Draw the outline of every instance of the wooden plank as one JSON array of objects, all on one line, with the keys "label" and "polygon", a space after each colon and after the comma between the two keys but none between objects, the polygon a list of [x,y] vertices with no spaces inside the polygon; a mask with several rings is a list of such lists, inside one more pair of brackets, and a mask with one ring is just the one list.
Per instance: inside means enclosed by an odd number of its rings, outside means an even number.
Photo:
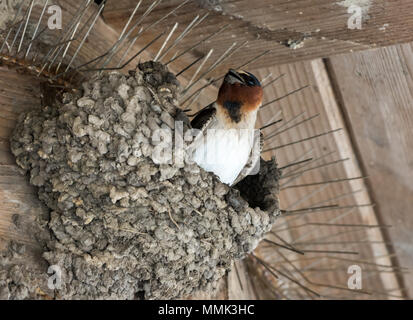
[{"label": "wooden plank", "polygon": [[[353,144],[357,149],[363,172],[369,175],[368,185],[374,201],[377,205],[378,218],[382,222],[393,226],[386,234],[392,242],[392,249],[397,255],[396,262],[405,267],[413,267],[413,251],[412,247],[413,239],[413,220],[410,214],[413,202],[413,164],[411,155],[413,148],[413,63],[413,44],[406,44],[365,52],[338,56],[331,59],[329,65],[341,103],[343,112],[351,127],[351,132]],[[409,296],[413,297],[413,277],[404,277],[404,284],[408,291]]]},{"label": "wooden plank", "polygon": [[[358,160],[350,139],[350,134],[335,97],[333,91],[324,63],[320,60],[311,61],[320,93],[325,103],[329,120],[333,127],[341,127],[346,128],[343,135],[339,137],[335,135],[337,145],[341,147],[338,149],[341,158],[350,157],[356,160],[351,162],[345,162],[343,165],[348,177],[362,176],[363,174],[357,162]],[[392,260],[388,257],[389,251],[385,244],[372,246],[375,257],[379,257],[375,261],[380,264],[392,265]],[[377,225],[380,223],[375,210],[371,207],[364,207],[359,209],[360,215],[364,224]],[[384,288],[391,291],[399,286],[398,281],[395,275],[390,273],[381,273],[380,275],[384,284]],[[380,229],[369,229],[367,232],[368,238],[372,240],[385,242],[386,238]],[[373,203],[368,192],[367,191],[355,194],[355,203],[360,205],[368,203]],[[353,191],[360,189],[366,189],[366,183],[362,180],[351,181],[350,185]],[[392,292],[393,294],[402,295],[400,289]]]},{"label": "wooden plank", "polygon": [[[322,80],[326,78],[325,72],[314,67],[314,63],[298,63],[284,65],[252,71],[263,78],[270,72],[276,75],[287,73],[281,81],[267,89],[265,95],[267,101],[306,84],[311,84],[312,88],[289,97],[260,113],[261,124],[274,117],[279,109],[283,110],[283,115],[286,120],[291,118],[306,110],[307,116],[319,112],[323,115],[315,122],[311,121],[293,130],[288,131],[277,137],[269,146],[285,143],[331,129],[336,124],[327,113],[331,113],[331,94],[323,93],[320,87],[325,85],[324,81],[320,80],[319,72],[322,74]],[[303,199],[298,207],[308,206],[343,194],[355,190],[352,183],[330,185],[308,199],[309,190],[298,189],[283,192],[281,196],[283,208],[297,202],[297,199]],[[313,148],[315,157],[326,153],[326,151],[341,148],[341,143],[348,141],[342,139],[325,137],[316,141],[309,141],[302,145],[295,145],[290,148],[280,150],[274,153],[277,157],[280,165],[286,165],[301,155],[305,150]],[[95,57],[116,40],[119,28],[112,29],[100,20],[94,35],[81,54],[81,61]],[[334,166],[334,168],[326,168],[306,174],[294,183],[306,183],[346,176],[350,173],[346,166]],[[309,240],[323,236],[328,236],[337,231],[335,228],[325,229],[310,226],[305,232],[292,230],[290,233],[292,241],[304,236],[310,232]],[[14,113],[10,105],[16,95],[11,88],[0,94],[0,105],[5,111],[5,118],[12,119],[18,112]],[[221,294],[228,297],[255,296],[253,290],[247,289],[245,293],[240,292],[234,279],[234,272],[229,278],[226,288]],[[327,274],[318,273],[316,279],[329,283],[345,285],[348,274],[344,271]],[[4,126],[4,137],[3,144],[0,149],[6,152],[0,153],[0,160],[9,165],[13,163],[13,158],[8,152],[7,138],[10,131],[10,125],[6,122],[0,121]],[[366,280],[366,285],[379,291],[388,288],[386,284],[382,284],[382,277],[373,275]],[[316,216],[302,218],[304,222],[318,222],[332,219],[338,215],[331,212]],[[356,210],[356,213],[341,220],[340,223],[361,223],[366,220],[360,212]],[[373,251],[370,245],[360,249],[362,257],[374,258]],[[204,94],[205,101],[212,101],[216,94],[214,88]],[[366,233],[356,237],[342,236],[339,240],[362,240]],[[12,202],[5,207],[11,213],[18,209]],[[1,223],[6,229],[10,230],[10,213],[6,214],[8,223]],[[274,262],[279,263],[279,257],[272,249],[270,254],[274,256]],[[11,172],[4,168],[3,173],[5,180],[10,176]],[[340,204],[351,204],[354,199],[340,200]],[[175,70],[186,65],[186,61],[181,61]],[[310,265],[301,261],[299,265],[304,268]],[[32,105],[28,102],[23,105],[28,108]],[[302,220],[288,224],[294,226]],[[206,105],[204,101],[200,101],[199,106]],[[95,46],[94,40],[99,41],[99,46]],[[266,252],[264,248],[260,248],[260,252]],[[72,8],[68,7],[69,12],[74,12]],[[15,234],[8,231],[11,236]],[[140,48],[138,43],[136,49]]]},{"label": "wooden plank", "polygon": [[[260,0],[252,2],[247,0],[205,1],[191,1],[159,25],[153,30],[164,30],[171,27],[177,21],[183,29],[197,14],[209,13],[209,17],[189,34],[183,41],[181,47],[186,47],[205,36],[217,31],[220,26],[229,23],[230,28],[193,52],[196,58],[214,48],[213,61],[235,40],[240,44],[245,40],[249,41],[248,45],[233,56],[230,61],[216,71],[221,73],[230,66],[240,65],[258,53],[272,48],[273,52],[252,64],[253,69],[269,67],[275,64],[283,64],[303,60],[330,56],[336,54],[384,46],[413,40],[412,29],[413,17],[410,13],[413,8],[413,2],[409,0],[396,1],[374,0],[302,0],[288,1]],[[133,0],[121,0],[117,1],[109,1],[103,14],[106,22],[118,29],[124,25],[137,2]],[[158,20],[183,1],[179,0],[164,1],[156,7],[150,15],[143,20],[144,27]],[[361,29],[348,29],[348,21],[354,14],[346,12],[351,5],[359,6],[361,14]],[[138,18],[152,2],[144,0],[137,14]],[[143,37],[137,41],[141,46],[148,41]],[[188,56],[188,61],[193,61],[192,57]],[[288,41],[293,43],[288,46]]]},{"label": "wooden plank", "polygon": [[[268,157],[275,155],[280,166],[293,162],[309,150],[314,151],[306,156],[316,158],[336,149],[336,153],[317,163],[318,164],[349,157],[349,161],[307,172],[292,184],[297,185],[346,177],[360,176],[357,158],[351,144],[339,109],[332,91],[327,73],[321,60],[315,60],[310,62],[302,62],[252,71],[262,79],[271,72],[275,77],[281,74],[286,75],[273,85],[264,89],[264,103],[309,83],[309,88],[290,96],[267,108],[260,111],[258,127],[276,119],[278,111],[282,109],[282,118],[287,121],[304,112],[307,112],[300,120],[318,113],[320,116],[279,135],[263,148],[281,145],[333,129],[343,127],[344,131],[264,154]],[[347,250],[360,252],[356,257],[343,255],[341,257],[359,260],[369,260],[373,263],[391,264],[386,246],[382,243],[384,239],[379,229],[338,235],[349,228],[311,225],[313,223],[363,224],[377,225],[374,209],[370,208],[357,208],[353,210],[342,210],[313,214],[297,219],[292,218],[276,222],[273,231],[288,227],[297,227],[284,232],[280,231],[279,235],[292,242],[303,241],[303,249],[328,250]],[[315,282],[346,287],[348,278],[347,269],[351,264],[359,264],[366,273],[363,276],[363,289],[373,291],[376,298],[386,298],[386,293],[396,296],[401,294],[395,290],[399,285],[394,273],[371,273],[368,266],[361,263],[339,262],[330,259],[324,260],[320,254],[307,254],[303,257],[296,254],[290,254],[285,250],[281,252],[285,254],[292,260],[298,259],[297,265],[302,270],[309,268],[329,269],[337,264],[341,269],[328,272],[308,273],[307,276]],[[286,189],[281,191],[280,201],[282,209],[296,209],[331,204],[348,205],[369,204],[370,199],[363,181],[350,181],[341,183],[303,188]],[[258,251],[265,260],[280,266],[280,257],[274,247],[261,243]],[[309,285],[312,289],[326,295],[351,297],[364,300],[368,295],[331,290],[327,288]],[[338,244],[310,246],[304,242],[336,240]],[[363,243],[366,241],[379,241],[375,244]],[[266,134],[275,129],[265,130]],[[358,190],[362,190],[353,195],[350,194]],[[344,193],[351,195],[343,198]],[[378,255],[385,256],[379,259]]]},{"label": "wooden plank", "polygon": [[29,229],[30,222],[37,216],[43,213],[44,207],[37,198],[35,188],[29,185],[26,177],[22,175],[15,162],[9,148],[9,138],[13,129],[19,114],[34,107],[39,106],[40,102],[40,89],[38,81],[28,75],[18,74],[14,71],[4,67],[0,67],[1,90],[0,95],[0,201],[2,204],[0,207],[0,248],[4,248],[9,240],[14,240],[27,244],[37,250],[38,248],[33,236],[22,231],[22,226],[18,227],[13,222],[16,217],[20,220],[24,230]]}]

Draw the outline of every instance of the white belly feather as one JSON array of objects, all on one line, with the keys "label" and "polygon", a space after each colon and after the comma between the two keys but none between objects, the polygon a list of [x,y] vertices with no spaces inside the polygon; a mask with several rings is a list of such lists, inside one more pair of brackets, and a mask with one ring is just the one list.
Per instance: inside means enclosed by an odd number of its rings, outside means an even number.
[{"label": "white belly feather", "polygon": [[208,129],[201,139],[197,144],[193,156],[193,160],[201,167],[205,170],[216,174],[222,182],[231,185],[236,179],[243,168],[247,164],[254,141],[254,129]]}]

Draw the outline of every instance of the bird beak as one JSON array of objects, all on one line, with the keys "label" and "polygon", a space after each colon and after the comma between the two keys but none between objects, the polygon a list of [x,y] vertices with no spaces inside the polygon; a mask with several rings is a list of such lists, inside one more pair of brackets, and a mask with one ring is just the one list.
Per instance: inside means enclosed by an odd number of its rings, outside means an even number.
[{"label": "bird beak", "polygon": [[241,77],[237,71],[233,69],[229,69],[229,72],[228,73],[232,76],[237,79],[242,83],[245,83],[244,79]]}]

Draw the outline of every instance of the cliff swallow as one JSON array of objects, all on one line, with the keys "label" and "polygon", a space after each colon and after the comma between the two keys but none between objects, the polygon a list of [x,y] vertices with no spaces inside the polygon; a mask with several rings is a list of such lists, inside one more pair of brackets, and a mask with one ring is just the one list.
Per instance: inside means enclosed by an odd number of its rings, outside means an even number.
[{"label": "cliff swallow", "polygon": [[216,174],[223,183],[233,185],[249,174],[259,159],[261,142],[260,136],[255,129],[256,118],[258,110],[262,103],[263,91],[259,80],[252,74],[246,71],[229,69],[219,90],[217,100],[197,113],[191,122],[192,127],[201,130],[201,135],[194,147],[193,160],[205,170]]}]

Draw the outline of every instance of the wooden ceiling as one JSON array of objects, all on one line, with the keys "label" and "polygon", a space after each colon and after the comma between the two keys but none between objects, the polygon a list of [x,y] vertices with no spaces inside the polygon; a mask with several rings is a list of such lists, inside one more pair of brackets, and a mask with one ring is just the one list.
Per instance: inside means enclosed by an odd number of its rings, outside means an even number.
[{"label": "wooden ceiling", "polygon": [[[270,146],[286,143],[341,126],[345,128],[343,134],[335,134],[332,138],[309,142],[300,147],[274,152],[265,156],[276,155],[281,165],[293,162],[307,149],[315,149],[314,156],[318,157],[335,149],[341,158],[350,157],[351,162],[311,173],[296,181],[306,183],[374,172],[374,183],[354,182],[330,186],[299,204],[309,206],[363,188],[362,194],[341,201],[341,205],[377,202],[377,208],[361,208],[339,223],[369,223],[404,224],[398,221],[408,220],[407,203],[403,197],[392,197],[392,185],[397,185],[398,194],[409,196],[408,187],[398,182],[397,175],[409,176],[405,167],[376,161],[381,167],[369,167],[375,156],[396,163],[394,158],[387,158],[384,148],[377,148],[375,141],[390,133],[383,133],[379,124],[390,120],[389,109],[403,110],[407,124],[401,126],[407,130],[410,111],[387,97],[393,96],[407,104],[403,99],[407,94],[399,94],[399,84],[411,83],[408,55],[408,49],[386,50],[370,54],[341,55],[323,60],[319,58],[403,42],[413,41],[413,33],[408,30],[413,24],[410,13],[413,6],[412,1],[375,1],[359,0],[334,2],[321,0],[269,1],[190,1],[165,20],[139,38],[128,57],[145,45],[162,31],[169,31],[175,22],[180,23],[174,38],[198,15],[209,14],[205,20],[187,35],[177,48],[181,50],[214,33],[222,26],[229,24],[228,29],[181,58],[169,67],[176,73],[213,48],[214,52],[206,66],[213,63],[234,41],[238,46],[248,40],[247,44],[236,52],[209,76],[220,76],[230,67],[236,67],[267,50],[273,50],[247,67],[262,79],[272,73],[272,78],[284,73],[285,77],[265,90],[266,102],[308,83],[311,87],[285,99],[260,114],[259,125],[265,124],[281,110],[283,118],[287,121],[303,112],[309,116],[320,112],[320,117],[278,137]],[[377,229],[371,232],[363,232],[356,237],[343,239],[361,241],[377,241],[375,245],[364,244],[361,251],[376,263],[397,266],[389,272],[378,271],[373,275],[369,274],[367,283],[376,290],[399,295],[404,275],[395,280],[398,261],[388,257],[396,252],[403,266],[409,266],[412,255],[409,251],[389,248],[386,241],[400,242],[404,247],[409,245],[409,223],[406,227],[386,234]],[[94,58],[109,48],[116,40],[137,2],[130,0],[108,1],[102,16],[77,58],[78,63]],[[15,98],[1,95],[3,112],[12,112],[7,121],[0,122],[0,158],[4,160],[0,165],[0,190],[12,194],[16,187],[26,182],[18,180],[15,184],[8,183],[10,176],[18,176],[8,146],[8,138],[20,109],[9,108]],[[18,239],[20,235],[10,232],[11,218],[16,211],[13,200],[2,195],[6,205],[1,208],[0,237]],[[363,5],[365,17],[361,31],[346,28],[348,16],[346,5],[358,3]],[[149,26],[184,1],[164,0],[144,19],[142,27]],[[284,209],[309,195],[299,187],[283,193],[282,198]],[[320,274],[320,280],[343,285],[348,273],[344,271],[336,271],[331,277]],[[215,87],[204,89],[198,101],[198,106],[204,106],[215,98]],[[83,1],[74,1],[75,5],[58,0],[64,8],[64,22],[76,12],[75,8]],[[340,232],[339,228],[326,231],[314,226],[308,231],[316,238]],[[137,57],[145,61],[155,56],[163,40]],[[366,95],[360,110],[358,102],[364,84],[371,96],[383,93],[380,100],[371,99]],[[178,77],[183,85],[187,84],[196,66]],[[135,22],[153,1],[144,0],[134,20]],[[381,78],[392,72],[396,87],[390,83],[382,84]],[[26,214],[30,219],[36,208],[27,200],[18,198],[21,204],[34,209]],[[286,44],[288,40],[295,41],[305,40],[302,47],[294,49]],[[306,223],[335,219],[334,213],[328,213],[325,219],[302,220]],[[232,287],[237,280],[233,275],[227,285]],[[303,236],[294,230],[291,234],[292,239]],[[79,43],[78,39],[69,50],[72,54]],[[397,221],[392,218],[391,210],[397,210]],[[11,96],[15,87],[5,86]],[[401,137],[392,133],[396,145]],[[2,70],[4,80],[11,75]],[[385,68],[381,68],[381,60],[386,60]],[[372,114],[376,114],[373,122],[369,121]],[[372,70],[383,70],[372,75]],[[388,149],[397,147],[384,144]],[[369,63],[375,63],[373,68],[368,67]],[[114,61],[120,60],[120,52]],[[403,145],[409,146],[403,137]],[[23,109],[31,108],[27,103]],[[172,51],[164,61],[172,56]]]},{"label": "wooden ceiling", "polygon": [[[232,43],[237,42],[238,46],[247,41],[249,41],[216,71],[221,72],[231,66],[241,65],[259,53],[268,50],[272,51],[250,65],[251,69],[261,68],[308,59],[327,57],[335,54],[375,48],[382,46],[413,41],[412,29],[413,25],[413,2],[406,0],[393,1],[383,0],[354,0],[350,1],[312,0],[289,1],[283,0],[194,0],[187,3],[158,25],[148,34],[136,42],[144,45],[154,33],[171,27],[175,22],[179,23],[177,34],[185,28],[197,14],[208,13],[208,17],[190,32],[181,43],[180,47],[185,48],[199,40],[215,32],[222,26],[229,24],[229,28],[192,52],[194,57],[205,55],[211,48],[215,49],[210,61],[220,56]],[[103,14],[106,22],[119,30],[123,27],[138,1],[126,0],[108,1]],[[152,24],[184,1],[180,0],[164,0],[143,20],[142,27]],[[359,6],[362,13],[361,29],[351,29],[347,27],[347,22],[354,14],[346,12],[352,4]],[[144,0],[140,7],[135,22],[153,1]]]}]

